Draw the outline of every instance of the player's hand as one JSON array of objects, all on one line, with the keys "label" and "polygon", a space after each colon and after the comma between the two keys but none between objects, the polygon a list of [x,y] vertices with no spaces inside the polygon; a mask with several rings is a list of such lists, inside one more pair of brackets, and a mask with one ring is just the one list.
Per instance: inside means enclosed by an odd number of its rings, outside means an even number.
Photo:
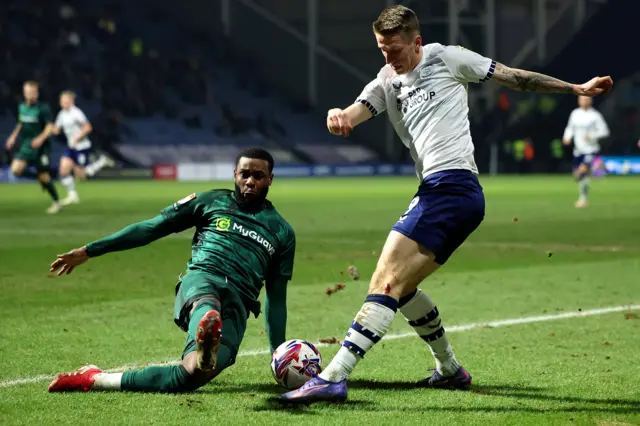
[{"label": "player's hand", "polygon": [[338,108],[335,108],[328,111],[327,120],[327,127],[330,133],[334,135],[348,136],[353,129],[350,118],[343,110]]},{"label": "player's hand", "polygon": [[32,140],[31,145],[32,148],[38,148],[43,144],[44,140],[44,139],[40,137],[37,137]]},{"label": "player's hand", "polygon": [[11,150],[15,143],[16,139],[17,138],[13,136],[9,136],[6,141],[6,148],[7,150]]},{"label": "player's hand", "polygon": [[57,255],[57,259],[51,264],[50,272],[57,272],[57,275],[60,276],[66,273],[67,275],[71,273],[75,267],[80,265],[89,260],[89,256],[87,254],[86,246],[74,249],[66,253]]},{"label": "player's hand", "polygon": [[579,85],[574,85],[574,95],[593,97],[599,95],[606,95],[611,89],[613,85],[613,79],[609,76],[604,77],[595,77],[586,83]]}]

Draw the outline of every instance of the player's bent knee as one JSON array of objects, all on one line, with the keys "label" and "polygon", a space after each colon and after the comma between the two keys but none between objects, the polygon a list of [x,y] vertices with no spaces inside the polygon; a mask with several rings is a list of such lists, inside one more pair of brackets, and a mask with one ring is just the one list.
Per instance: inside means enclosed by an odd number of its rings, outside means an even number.
[{"label": "player's bent knee", "polygon": [[11,164],[11,173],[15,176],[21,176],[23,173],[25,168],[23,164],[17,163],[16,164],[15,162]]}]

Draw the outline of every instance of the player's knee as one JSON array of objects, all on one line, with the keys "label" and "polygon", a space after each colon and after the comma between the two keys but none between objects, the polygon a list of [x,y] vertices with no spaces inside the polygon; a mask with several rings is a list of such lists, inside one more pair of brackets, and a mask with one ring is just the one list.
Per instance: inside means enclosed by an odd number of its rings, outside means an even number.
[{"label": "player's knee", "polygon": [[11,167],[11,173],[15,176],[19,177],[23,174],[24,170],[24,167],[20,166],[22,165],[12,164]]},{"label": "player's knee", "polygon": [[51,179],[51,178],[49,174],[45,172],[46,173],[39,173],[38,175],[38,179],[41,184],[45,185],[49,183]]}]

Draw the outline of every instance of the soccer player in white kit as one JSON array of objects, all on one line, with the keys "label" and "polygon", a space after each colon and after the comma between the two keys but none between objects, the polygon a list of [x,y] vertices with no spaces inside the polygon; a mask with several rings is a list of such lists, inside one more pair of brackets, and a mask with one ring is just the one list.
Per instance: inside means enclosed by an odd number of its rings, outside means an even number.
[{"label": "soccer player in white kit", "polygon": [[59,169],[60,180],[67,190],[67,197],[61,201],[62,205],[78,204],[80,200],[75,187],[75,181],[72,171],[78,177],[92,176],[103,167],[114,164],[111,160],[102,154],[95,162],[88,164],[92,145],[87,136],[92,131],[92,127],[85,114],[75,104],[75,94],[70,91],[63,91],[60,96],[60,105],[61,109],[56,118],[54,129],[56,135],[63,131],[67,139],[68,146],[61,157]]},{"label": "soccer player in white kit", "polygon": [[544,75],[508,67],[458,46],[445,46],[435,43],[423,46],[418,19],[413,11],[399,4],[384,10],[373,25],[374,35],[387,62],[376,78],[366,86],[354,104],[344,109],[332,109],[328,112],[327,127],[332,134],[347,136],[355,126],[386,111],[398,135],[410,151],[421,183],[408,208],[393,227],[384,246],[370,283],[369,292],[364,304],[355,317],[339,351],[323,371],[300,388],[279,396],[279,402],[286,404],[308,404],[321,401],[341,402],[347,399],[347,378],[369,349],[386,334],[398,308],[417,333],[429,346],[436,362],[434,374],[419,382],[417,386],[437,388],[465,388],[471,384],[471,376],[458,362],[448,341],[436,306],[429,296],[416,287],[443,264],[453,252],[483,221],[485,206],[483,192],[478,180],[468,116],[468,84],[492,80],[516,90],[594,96],[608,91],[613,83],[610,77],[597,77],[582,85],[575,85]]},{"label": "soccer player in white kit", "polygon": [[568,123],[563,136],[563,141],[565,145],[569,145],[573,142],[574,147],[573,152],[573,173],[579,185],[579,198],[574,205],[578,208],[583,208],[588,206],[589,178],[591,173],[593,160],[595,156],[600,150],[599,140],[610,135],[609,129],[601,113],[592,107],[592,98],[585,96],[578,96],[578,103],[579,107],[572,111],[569,118]]}]

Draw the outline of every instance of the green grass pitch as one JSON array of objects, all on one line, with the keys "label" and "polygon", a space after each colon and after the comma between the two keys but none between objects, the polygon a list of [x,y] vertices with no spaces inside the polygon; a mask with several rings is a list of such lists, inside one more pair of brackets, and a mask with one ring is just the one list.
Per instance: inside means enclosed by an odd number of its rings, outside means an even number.
[{"label": "green grass pitch", "polygon": [[[367,354],[352,376],[348,403],[339,406],[319,405],[293,411],[277,409],[267,401],[280,392],[271,375],[263,318],[251,319],[237,363],[212,383],[194,393],[179,395],[121,393],[49,394],[45,390],[54,373],[75,369],[87,362],[112,369],[176,360],[186,337],[172,322],[173,287],[190,254],[190,232],[172,236],[146,247],[94,259],[65,278],[48,278],[48,266],[56,254],[120,229],[130,223],[154,216],[160,209],[191,193],[215,187],[231,187],[231,183],[89,182],[78,185],[82,203],[51,217],[44,213],[49,201],[35,184],[0,185],[0,424],[407,424],[615,425],[640,424],[640,309],[626,306],[640,304],[640,179],[634,177],[593,179],[591,207],[579,211],[572,206],[578,189],[569,176],[541,177],[481,177],[487,200],[487,215],[482,225],[444,267],[420,286],[437,301],[446,327],[547,315],[551,320],[457,328],[449,335],[460,362],[474,375],[474,389],[464,392],[413,389],[411,383],[426,376],[433,363],[426,344],[413,335],[383,341]],[[313,341],[333,337],[341,339],[365,297],[367,285],[388,230],[408,206],[418,182],[410,178],[276,179],[269,197],[297,231],[298,245],[294,282],[290,283],[288,337]],[[388,334],[398,336],[411,331],[399,314]],[[362,281],[351,281],[346,272],[348,265],[358,266]],[[588,310],[622,306],[615,312],[575,316]],[[336,352],[338,345],[320,347],[326,364]],[[346,281],[346,289],[327,297],[327,287]]]}]

